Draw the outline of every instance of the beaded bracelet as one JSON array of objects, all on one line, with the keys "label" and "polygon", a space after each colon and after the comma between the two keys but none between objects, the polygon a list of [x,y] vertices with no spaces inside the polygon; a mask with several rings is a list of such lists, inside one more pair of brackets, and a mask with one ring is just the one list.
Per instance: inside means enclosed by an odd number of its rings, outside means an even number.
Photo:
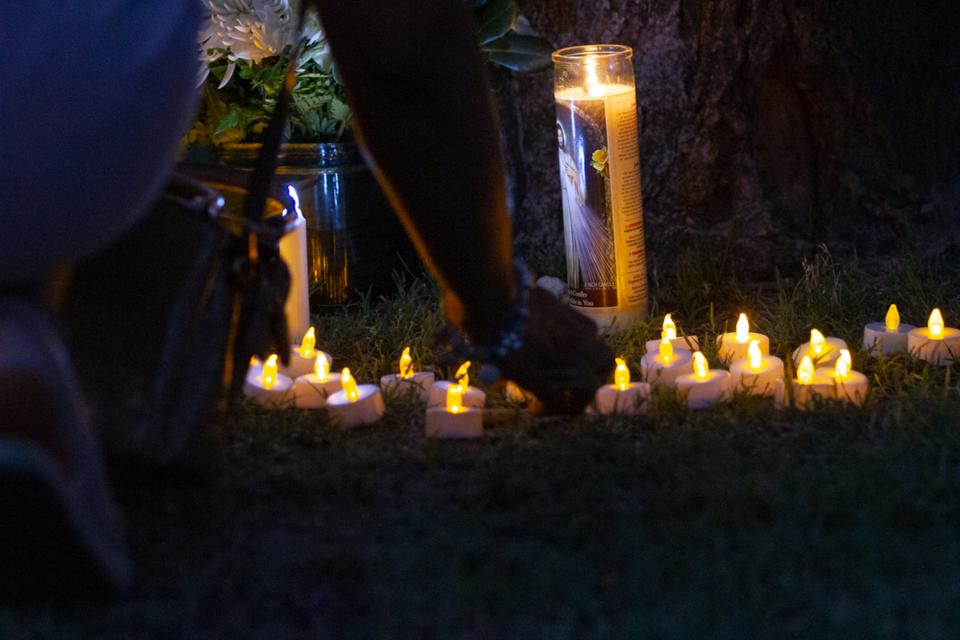
[{"label": "beaded bracelet", "polygon": [[521,259],[517,258],[514,262],[518,283],[518,292],[512,316],[506,328],[500,335],[500,340],[494,345],[474,345],[467,341],[457,346],[457,351],[465,358],[483,363],[479,378],[484,385],[492,385],[502,378],[500,366],[507,357],[522,348],[529,314],[529,304],[530,290],[533,285],[533,279],[529,270]]}]

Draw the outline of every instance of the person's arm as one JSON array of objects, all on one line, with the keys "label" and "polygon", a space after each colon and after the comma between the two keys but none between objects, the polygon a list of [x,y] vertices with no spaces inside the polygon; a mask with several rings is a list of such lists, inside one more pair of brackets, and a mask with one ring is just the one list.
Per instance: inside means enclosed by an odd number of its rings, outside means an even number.
[{"label": "person's arm", "polygon": [[391,201],[425,260],[449,292],[447,309],[452,321],[480,341],[494,339],[505,321],[516,293],[511,253],[511,226],[506,208],[504,173],[488,83],[476,41],[476,28],[466,2],[459,0],[350,0],[317,0],[325,30],[354,108],[358,131]]}]

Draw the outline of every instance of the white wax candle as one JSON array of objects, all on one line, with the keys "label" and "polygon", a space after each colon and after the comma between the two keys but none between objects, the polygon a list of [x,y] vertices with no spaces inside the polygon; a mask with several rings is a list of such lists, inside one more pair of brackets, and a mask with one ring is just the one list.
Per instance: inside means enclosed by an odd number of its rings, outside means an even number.
[{"label": "white wax candle", "polygon": [[341,389],[327,398],[326,407],[331,418],[343,429],[349,429],[359,426],[377,422],[383,417],[385,410],[384,402],[379,388],[375,385],[366,384],[357,386],[358,398],[354,401],[349,400],[345,390]]},{"label": "white wax candle", "polygon": [[873,355],[889,355],[899,351],[908,352],[909,332],[917,327],[901,323],[899,313],[895,304],[891,304],[889,308],[884,323],[868,323],[864,329],[863,348]]},{"label": "white wax candle", "polygon": [[310,326],[309,290],[306,221],[300,208],[298,195],[291,184],[287,189],[295,204],[295,221],[292,228],[280,239],[279,252],[290,273],[290,286],[284,308],[290,344],[299,342]]},{"label": "white wax candle", "polygon": [[612,414],[616,413],[633,414],[643,411],[649,398],[651,389],[648,383],[629,383],[625,389],[621,389],[615,384],[601,386],[597,391],[595,397],[596,412],[600,414]]},{"label": "white wax candle", "polygon": [[724,332],[718,339],[718,348],[720,360],[728,363],[748,357],[748,351],[752,342],[758,343],[754,349],[758,349],[763,356],[769,353],[769,339],[766,335],[750,331],[750,325],[746,314],[741,313],[737,322],[735,332]]},{"label": "white wax candle", "polygon": [[425,434],[427,438],[449,438],[453,439],[472,438],[480,438],[484,435],[483,422],[483,410],[467,407],[462,407],[455,413],[450,411],[445,407],[428,408],[426,413]]},{"label": "white wax candle", "polygon": [[752,367],[749,359],[739,359],[732,362],[730,366],[730,370],[732,381],[732,391],[745,391],[751,394],[764,396],[775,397],[780,390],[784,379],[784,361],[776,356],[763,355],[758,367]]},{"label": "white wax candle", "polygon": [[694,352],[693,357],[693,373],[680,376],[676,379],[677,388],[686,398],[688,406],[695,409],[705,408],[724,398],[729,394],[731,374],[725,370],[715,370],[709,369],[706,358],[699,352]]},{"label": "white wax candle", "polygon": [[[447,394],[450,388],[458,383],[455,382],[443,380],[434,383],[429,392],[428,401],[428,407],[445,406]],[[462,391],[462,403],[464,407],[479,408],[483,408],[485,404],[486,394],[481,389],[471,386],[465,386]]]},{"label": "white wax candle", "polygon": [[257,363],[250,366],[246,375],[243,390],[243,394],[262,406],[270,408],[276,408],[290,403],[292,399],[291,389],[294,383],[288,376],[277,373],[274,381],[270,386],[265,386],[263,377],[264,367],[262,363]]},{"label": "white wax candle", "polygon": [[317,409],[325,406],[328,397],[341,390],[341,375],[337,373],[329,373],[324,381],[317,374],[311,373],[295,378],[293,387],[294,403],[297,408],[308,409]]},{"label": "white wax candle", "polygon": [[816,332],[816,339],[805,343],[796,349],[793,353],[793,357],[795,365],[799,365],[804,356],[809,356],[816,366],[829,366],[835,363],[840,354],[841,350],[849,348],[844,340],[834,337],[824,337],[819,332],[813,331]]},{"label": "white wax candle", "polygon": [[928,327],[921,327],[911,330],[908,334],[908,349],[910,353],[921,359],[936,365],[944,366],[953,364],[956,360],[960,360],[960,329],[944,327],[940,337],[934,337]]},{"label": "white wax candle", "polygon": [[655,351],[649,352],[641,358],[641,372],[644,380],[655,386],[675,387],[676,379],[680,376],[692,372],[692,355],[690,351],[675,348],[673,357],[667,363],[662,359],[660,354]]},{"label": "white wax candle", "polygon": [[421,371],[419,372],[414,372],[412,376],[407,378],[402,377],[396,374],[391,374],[381,377],[380,382],[381,389],[386,393],[391,392],[403,393],[407,391],[416,392],[421,400],[425,402],[429,399],[430,392],[435,383],[435,374],[432,372]]},{"label": "white wax candle", "polygon": [[290,360],[288,365],[281,365],[280,370],[283,374],[293,379],[312,373],[315,367],[317,357],[322,355],[326,358],[328,363],[332,362],[331,356],[327,353],[317,349],[311,349],[308,355],[304,356],[300,346],[296,345],[291,345],[290,352]]}]

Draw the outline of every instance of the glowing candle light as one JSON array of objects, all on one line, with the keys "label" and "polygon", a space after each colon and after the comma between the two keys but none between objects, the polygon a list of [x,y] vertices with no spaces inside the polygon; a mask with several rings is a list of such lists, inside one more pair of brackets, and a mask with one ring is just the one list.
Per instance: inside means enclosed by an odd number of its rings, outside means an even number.
[{"label": "glowing candle light", "polygon": [[697,350],[693,355],[693,373],[682,375],[677,378],[677,388],[686,398],[688,406],[696,409],[705,408],[724,398],[729,392],[731,377],[728,371],[720,369],[711,369],[706,358],[701,352]]},{"label": "glowing candle light", "polygon": [[822,333],[817,329],[815,328],[811,330],[810,339],[810,350],[815,356],[819,356],[823,355],[826,344],[826,340]]},{"label": "glowing candle light", "polygon": [[313,373],[308,374],[298,377],[294,382],[293,390],[295,406],[302,409],[317,409],[325,406],[327,398],[341,389],[341,373],[331,373],[331,363],[326,353],[320,352],[315,360]]},{"label": "glowing candle light", "polygon": [[751,370],[758,371],[763,367],[763,354],[759,346],[759,341],[753,339],[750,343],[748,350],[748,363]]},{"label": "glowing candle light", "polygon": [[865,400],[869,385],[867,376],[853,370],[852,356],[849,350],[843,348],[832,370],[825,368],[818,371],[821,375],[832,378],[834,383],[833,395],[829,396],[845,402],[860,405]]},{"label": "glowing candle light", "polygon": [[[315,348],[317,341],[315,328],[311,325],[305,332],[299,344],[290,346],[289,364],[281,366],[280,372],[294,379],[314,372],[315,362],[319,354],[324,353]],[[324,354],[330,360],[329,354]]]},{"label": "glowing candle light", "polygon": [[452,381],[441,380],[433,384],[428,396],[428,408],[442,407],[445,403],[446,395],[452,385],[461,385],[463,402],[465,406],[479,409],[484,407],[487,395],[480,389],[470,385],[469,369],[472,363],[466,360],[457,370]]},{"label": "glowing candle light", "polygon": [[289,393],[293,383],[291,379],[278,371],[278,354],[272,354],[262,363],[253,358],[246,374],[243,390],[244,394],[263,406],[268,407],[276,407],[287,403],[290,399]]},{"label": "glowing candle light", "polygon": [[642,410],[645,401],[649,398],[650,390],[649,384],[631,382],[631,375],[625,359],[618,357],[614,359],[616,364],[613,384],[600,386],[595,394],[594,409],[597,413],[603,414],[622,413],[636,413]]},{"label": "glowing candle light", "polygon": [[732,363],[748,357],[749,344],[756,341],[762,355],[769,354],[769,337],[763,334],[750,331],[750,323],[746,313],[740,313],[736,324],[735,331],[723,333],[718,339],[718,354],[721,361]]},{"label": "glowing candle light", "polygon": [[665,337],[659,344],[660,361],[665,365],[668,365],[675,360],[675,351],[670,341]]},{"label": "glowing candle light", "polygon": [[311,326],[305,334],[301,342],[300,355],[304,358],[311,358],[315,357],[314,351],[316,343],[315,327]]},{"label": "glowing candle light", "polygon": [[799,366],[804,356],[809,356],[813,362],[815,366],[832,366],[839,356],[841,350],[849,347],[844,340],[834,337],[826,337],[817,327],[810,330],[810,339],[793,352],[794,365]]},{"label": "glowing candle light", "polygon": [[429,408],[426,414],[425,433],[428,438],[477,438],[483,436],[483,413],[482,409],[465,406],[463,396],[464,388],[459,384],[450,384],[447,388],[445,394],[445,406]]},{"label": "glowing candle light", "polygon": [[939,365],[949,365],[960,359],[960,330],[950,327],[946,327],[943,316],[939,308],[934,308],[928,319],[927,326],[911,330],[908,335],[908,351],[919,358],[931,363]]},{"label": "glowing candle light", "polygon": [[647,346],[647,353],[641,358],[641,370],[644,380],[651,384],[672,387],[679,376],[692,371],[692,355],[689,350],[676,348],[666,334],[658,341],[648,341]]},{"label": "glowing candle light", "polygon": [[410,347],[406,345],[402,351],[399,361],[398,373],[385,375],[380,380],[380,385],[384,392],[401,393],[415,393],[423,403],[427,401],[431,390],[435,382],[435,374],[430,371],[416,371]]},{"label": "glowing candle light", "polygon": [[751,340],[748,345],[747,358],[732,361],[730,368],[733,389],[755,395],[774,397],[778,403],[782,401],[782,392],[784,376],[784,363],[780,358],[764,354],[760,346],[760,340]]},{"label": "glowing candle light", "polygon": [[366,384],[358,384],[349,368],[342,368],[340,375],[340,381],[341,389],[328,397],[326,401],[326,407],[332,420],[344,429],[348,429],[376,422],[383,417],[385,410],[384,402],[380,390],[376,385]]},{"label": "glowing candle light", "polygon": [[813,384],[815,374],[815,370],[812,359],[809,356],[805,355],[802,360],[800,365],[797,370],[797,380],[802,385],[809,385]]},{"label": "glowing candle light", "polygon": [[677,325],[673,318],[671,313],[666,313],[663,319],[660,334],[660,338],[646,341],[646,350],[648,353],[657,350],[661,341],[665,339],[669,341],[675,349],[679,349],[690,350],[699,348],[699,342],[696,336],[679,336]]},{"label": "glowing candle light", "polygon": [[888,309],[883,323],[869,323],[864,327],[863,348],[873,355],[890,355],[897,352],[907,352],[909,342],[909,333],[917,327],[901,323],[901,318],[896,304],[891,304]]},{"label": "glowing candle light", "polygon": [[455,414],[461,412],[464,408],[462,404],[462,395],[463,389],[460,384],[450,386],[446,395],[446,407],[448,411]]},{"label": "glowing candle light", "polygon": [[813,357],[809,354],[805,354],[801,360],[796,372],[796,378],[792,383],[794,401],[797,408],[808,409],[816,405],[816,399],[827,399],[836,397],[836,390],[832,375],[827,375],[828,369],[816,369]]},{"label": "glowing candle light", "polygon": [[664,317],[661,334],[661,338],[667,340],[671,341],[677,338],[676,324],[674,322],[670,313],[666,313]]}]

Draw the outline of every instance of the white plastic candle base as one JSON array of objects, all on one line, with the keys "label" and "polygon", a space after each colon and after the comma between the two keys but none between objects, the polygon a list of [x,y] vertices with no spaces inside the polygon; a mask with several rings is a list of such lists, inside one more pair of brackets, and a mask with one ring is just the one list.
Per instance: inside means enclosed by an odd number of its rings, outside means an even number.
[{"label": "white plastic candle base", "polygon": [[383,417],[385,410],[382,394],[377,386],[367,384],[358,386],[359,399],[351,403],[343,390],[338,391],[328,398],[326,406],[328,412],[332,419],[343,429],[351,429],[358,426],[375,423]]},{"label": "white plastic candle base", "polygon": [[960,329],[944,327],[941,339],[932,338],[929,330],[926,326],[911,330],[908,335],[908,349],[910,353],[921,359],[936,365],[947,366],[960,359]]},{"label": "white plastic candle base", "polygon": [[825,337],[826,344],[824,345],[820,354],[815,354],[810,348],[810,342],[805,343],[796,349],[793,353],[794,364],[798,367],[801,362],[804,355],[809,355],[816,367],[825,366],[830,366],[839,358],[841,350],[848,348],[847,344],[843,339],[832,337]]},{"label": "white plastic candle base", "polygon": [[840,380],[836,378],[835,373],[833,369],[824,368],[817,371],[817,375],[831,380],[834,384],[834,388],[832,392],[832,397],[845,402],[857,405],[862,405],[865,400],[869,386],[868,378],[864,374],[854,371],[849,371],[844,379]]},{"label": "white plastic candle base", "polygon": [[262,384],[263,369],[261,365],[256,365],[249,368],[243,388],[244,395],[252,399],[259,405],[270,408],[276,408],[289,404],[292,399],[292,391],[293,382],[289,377],[279,373],[274,384],[270,389],[264,388]]},{"label": "white plastic candle base", "polygon": [[735,392],[745,392],[750,394],[771,397],[776,397],[777,390],[782,385],[784,377],[784,361],[775,356],[764,355],[760,368],[755,370],[750,368],[748,360],[744,359],[735,360],[730,364],[731,384],[731,390]]},{"label": "white plastic candle base", "polygon": [[897,332],[888,332],[884,323],[870,323],[864,327],[863,348],[873,355],[890,355],[897,352],[908,352],[908,334],[916,327],[909,325],[901,324]]},{"label": "white plastic candle base", "polygon": [[295,407],[303,409],[319,409],[326,405],[327,398],[341,389],[341,373],[330,373],[325,381],[321,381],[316,374],[311,373],[294,379],[293,391]]},{"label": "white plastic candle base", "polygon": [[723,333],[718,340],[718,353],[720,361],[731,363],[748,357],[748,353],[750,342],[756,340],[761,352],[765,356],[769,354],[769,338],[763,334],[750,332],[748,341],[742,343],[737,340],[736,333]]},{"label": "white plastic candle base", "polygon": [[668,365],[664,365],[657,351],[649,352],[641,358],[641,372],[644,380],[652,385],[657,386],[674,387],[678,377],[693,372],[691,351],[677,349],[674,353],[674,357]]},{"label": "white plastic candle base", "polygon": [[731,375],[727,370],[712,369],[707,372],[706,378],[700,378],[693,374],[686,374],[677,378],[676,383],[678,390],[686,396],[687,405],[694,409],[706,408],[728,396],[730,385]]},{"label": "white plastic candle base", "polygon": [[435,382],[435,374],[432,372],[415,372],[413,376],[409,378],[403,378],[396,374],[392,374],[381,377],[380,384],[381,388],[385,393],[390,392],[402,393],[415,390],[419,396],[421,401],[426,402]]},{"label": "white plastic candle base", "polygon": [[[699,350],[699,341],[696,335],[680,336],[669,341],[676,350],[694,351]],[[659,352],[661,340],[660,339],[646,341],[646,353],[651,353],[655,354]]]},{"label": "white plastic candle base", "polygon": [[[434,383],[429,393],[428,407],[445,407],[447,391],[456,383],[444,380]],[[479,409],[484,407],[486,398],[485,392],[473,386],[467,386],[462,393],[462,405],[465,407],[477,408]]]},{"label": "white plastic candle base", "polygon": [[444,407],[429,408],[426,413],[425,434],[428,438],[460,439],[467,438],[479,438],[483,436],[483,411],[480,409],[465,407],[456,413],[452,413]]},{"label": "white plastic candle base", "polygon": [[290,353],[290,361],[289,365],[280,364],[280,372],[293,379],[315,372],[315,364],[317,356],[324,353],[328,363],[332,362],[330,355],[315,349],[310,357],[304,357],[300,352],[299,346],[292,345]]},{"label": "white plastic candle base", "polygon": [[600,414],[612,414],[616,413],[629,414],[634,414],[642,412],[650,395],[650,385],[646,383],[631,383],[625,390],[621,390],[615,385],[604,385],[597,390],[595,397],[595,411]]},{"label": "white plastic candle base", "polygon": [[825,368],[815,372],[813,380],[811,384],[802,384],[797,380],[792,380],[791,383],[794,403],[797,408],[803,410],[807,410],[814,407],[818,399],[825,400],[836,398],[836,387],[832,375],[825,375],[830,370]]}]

